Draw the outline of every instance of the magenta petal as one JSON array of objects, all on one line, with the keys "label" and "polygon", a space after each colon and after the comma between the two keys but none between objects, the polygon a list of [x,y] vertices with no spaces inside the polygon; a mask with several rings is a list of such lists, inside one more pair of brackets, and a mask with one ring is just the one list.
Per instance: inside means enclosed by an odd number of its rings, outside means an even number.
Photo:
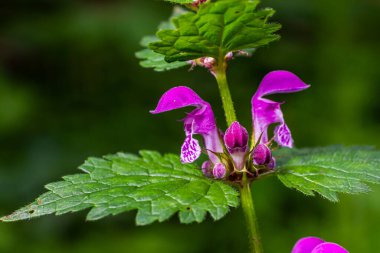
[{"label": "magenta petal", "polygon": [[151,111],[152,114],[157,114],[190,106],[197,107],[184,119],[185,123],[190,124],[194,121],[193,129],[194,133],[200,134],[209,132],[216,128],[216,125],[213,112],[211,108],[210,104],[203,100],[191,89],[187,87],[183,86],[178,86],[180,87],[175,87],[163,94],[155,110]]},{"label": "magenta petal", "polygon": [[300,78],[291,72],[282,70],[274,71],[267,74],[263,79],[256,93],[256,96],[261,97],[273,94],[288,93],[292,93],[296,92],[301,91],[310,87],[310,85],[305,84]]},{"label": "magenta petal", "polygon": [[349,253],[348,251],[339,245],[335,243],[322,243],[315,247],[311,252],[312,253]]},{"label": "magenta petal", "polygon": [[291,93],[301,91],[309,87],[300,79],[295,75],[287,71],[274,71],[267,74],[262,81],[257,91],[252,99],[252,113],[255,136],[255,141],[257,142],[261,135],[261,143],[265,143],[268,142],[268,136],[267,129],[271,124],[280,123],[284,127],[278,128],[275,132],[275,139],[279,145],[284,146],[291,147],[293,143],[289,128],[285,125],[285,121],[280,107],[281,103],[280,103],[263,98],[264,96],[281,93]]},{"label": "magenta petal", "polygon": [[193,139],[191,135],[190,135],[188,136],[187,136],[181,148],[181,156],[180,156],[182,164],[183,163],[191,163],[198,159],[201,154],[201,148],[198,141],[199,140]]},{"label": "magenta petal", "polygon": [[255,96],[252,100],[252,109],[254,130],[255,138],[255,143],[261,138],[261,143],[268,143],[268,135],[267,130],[270,125],[276,123],[280,123],[284,121],[283,115],[280,107],[280,103],[272,101],[267,99],[262,98],[256,99]]},{"label": "magenta petal", "polygon": [[203,140],[204,140],[204,144],[207,150],[212,151],[212,152],[208,152],[208,155],[210,159],[213,163],[215,163],[219,162],[219,159],[213,152],[215,152],[216,153],[223,153],[223,147],[221,141],[220,133],[216,127],[215,129],[210,132],[206,134],[202,134]]},{"label": "magenta petal", "polygon": [[292,148],[293,146],[294,141],[293,141],[290,130],[286,124],[284,123],[282,124],[277,126],[274,131],[275,133],[275,141],[281,146],[285,147]]},{"label": "magenta petal", "polygon": [[315,247],[322,243],[326,242],[325,241],[319,238],[315,237],[306,237],[297,241],[291,252],[292,253],[311,253]]},{"label": "magenta petal", "polygon": [[200,107],[207,103],[201,99],[193,90],[187,87],[183,86],[179,86],[171,89],[164,93],[161,98],[155,110],[151,111],[151,113],[156,114],[185,107],[189,106],[193,106]]},{"label": "magenta petal", "polygon": [[[223,152],[223,148],[217,128],[213,112],[210,104],[200,98],[191,88],[180,86],[171,89],[164,94],[159,101],[155,110],[151,111],[152,114],[157,114],[165,112],[190,106],[196,107],[193,111],[192,111],[183,119],[186,139],[182,147],[181,158],[184,162],[192,162],[200,156],[200,148],[198,142],[192,138],[192,134],[201,134],[204,140],[206,149],[218,153]],[[210,159],[215,163],[220,160],[211,152],[209,152]]]}]

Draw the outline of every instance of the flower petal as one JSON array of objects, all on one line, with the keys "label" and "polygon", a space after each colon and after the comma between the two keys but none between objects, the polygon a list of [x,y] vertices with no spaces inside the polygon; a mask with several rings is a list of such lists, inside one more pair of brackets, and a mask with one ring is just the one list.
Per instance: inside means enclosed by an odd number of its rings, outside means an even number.
[{"label": "flower petal", "polygon": [[349,253],[348,251],[339,245],[335,243],[331,243],[327,242],[329,243],[324,243],[320,244],[314,248],[311,252],[312,253]]},{"label": "flower petal", "polygon": [[274,71],[267,74],[263,79],[257,91],[253,97],[251,102],[252,104],[252,113],[255,138],[255,143],[261,138],[261,143],[265,143],[268,142],[268,136],[267,129],[271,124],[280,123],[280,127],[276,128],[275,135],[275,139],[278,144],[282,146],[291,147],[293,146],[293,140],[289,128],[287,127],[280,107],[281,103],[270,100],[262,97],[268,95],[282,93],[291,93],[301,91],[311,86],[305,84],[302,80],[292,73],[287,71]]},{"label": "flower petal", "polygon": [[293,141],[290,130],[286,124],[284,123],[282,124],[277,126],[274,131],[275,133],[275,141],[280,145],[284,147],[292,148],[293,146],[294,141]]},{"label": "flower petal", "polygon": [[319,238],[315,237],[304,237],[306,238],[301,238],[301,239],[297,241],[291,252],[292,253],[311,253],[315,247],[322,243],[326,242],[325,241]]},{"label": "flower petal", "polygon": [[288,71],[280,70],[276,70],[278,71],[273,71],[267,74],[263,79],[256,93],[256,97],[261,97],[273,94],[288,93],[292,93],[301,91],[310,87],[310,85],[305,84],[299,77],[292,73]]},{"label": "flower petal", "polygon": [[181,162],[184,163],[191,163],[198,159],[201,154],[201,148],[199,144],[198,140],[194,139],[190,134],[189,136],[187,136],[181,148]]},{"label": "flower petal", "polygon": [[171,89],[164,94],[159,101],[155,110],[151,111],[152,114],[157,114],[194,105],[195,109],[189,113],[187,115],[183,120],[186,139],[182,147],[181,158],[183,155],[183,161],[193,161],[199,157],[197,146],[200,148],[198,143],[195,145],[196,140],[192,138],[192,134],[201,134],[204,140],[206,149],[212,151],[209,152],[210,160],[215,163],[220,160],[212,152],[220,153],[223,152],[223,148],[217,128],[211,105],[202,99],[190,88],[183,86],[179,86]]},{"label": "flower petal", "polygon": [[164,93],[161,98],[155,110],[151,111],[151,113],[156,114],[185,107],[190,106],[202,107],[206,102],[199,97],[193,90],[187,87],[183,86],[179,86],[171,89]]},{"label": "flower petal", "polygon": [[208,133],[217,127],[216,125],[213,112],[211,108],[210,104],[203,100],[191,89],[187,87],[183,86],[178,86],[180,87],[175,87],[166,92],[161,98],[155,110],[149,112],[153,114],[157,114],[177,109],[183,108],[188,106],[192,106],[196,107],[184,120],[185,124],[189,125],[193,124],[193,129],[194,133],[199,134]]},{"label": "flower petal", "polygon": [[202,134],[203,140],[204,140],[204,144],[207,150],[212,152],[208,152],[208,155],[210,159],[213,163],[216,163],[220,161],[219,159],[213,152],[218,153],[223,153],[223,146],[222,146],[220,133],[216,127],[215,129],[210,132],[206,134]]},{"label": "flower petal", "polygon": [[268,143],[268,135],[267,130],[270,125],[276,123],[280,123],[284,121],[283,114],[280,108],[280,103],[265,99],[260,98],[258,99],[253,98],[252,101],[252,108],[255,142],[256,142],[261,138],[261,143]]}]

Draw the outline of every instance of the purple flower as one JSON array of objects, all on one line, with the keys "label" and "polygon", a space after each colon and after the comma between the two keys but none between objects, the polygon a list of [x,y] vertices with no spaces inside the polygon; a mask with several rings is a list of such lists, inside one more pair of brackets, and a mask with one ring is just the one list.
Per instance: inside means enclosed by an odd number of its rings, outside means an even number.
[{"label": "purple flower", "polygon": [[309,87],[301,81],[298,77],[291,73],[286,71],[275,71],[270,73],[264,78],[252,100],[252,106],[254,133],[254,142],[255,149],[250,153],[248,146],[249,136],[247,130],[238,122],[233,122],[226,131],[224,135],[217,127],[212,109],[209,103],[200,98],[194,91],[187,87],[175,87],[163,94],[155,110],[150,113],[157,114],[190,106],[195,107],[183,120],[184,124],[185,140],[181,148],[181,162],[186,163],[192,163],[201,156],[202,149],[198,140],[192,136],[198,134],[203,137],[203,143],[210,160],[203,163],[202,168],[203,173],[208,177],[213,176],[218,179],[225,178],[233,172],[237,173],[245,170],[259,173],[274,169],[276,164],[275,160],[272,156],[269,146],[267,129],[272,124],[280,124],[275,128],[274,139],[280,146],[293,147],[293,140],[289,129],[284,120],[280,107],[280,103],[263,98],[263,96],[278,93],[287,93],[300,91]]},{"label": "purple flower", "polygon": [[292,253],[349,253],[348,251],[339,245],[335,243],[327,242],[319,238],[315,237],[305,237],[297,241],[291,252]]},{"label": "purple flower", "polygon": [[218,157],[214,153],[223,153],[223,148],[218,131],[213,113],[210,104],[201,99],[194,91],[187,87],[179,86],[181,87],[175,87],[166,92],[161,98],[155,110],[151,111],[151,113],[156,114],[190,106],[196,107],[195,109],[189,113],[187,115],[183,120],[185,133],[186,137],[181,150],[181,161],[184,163],[192,163],[201,155],[201,149],[198,140],[193,138],[193,134],[198,134],[202,135],[206,149],[207,149],[211,161],[215,163],[219,161]]},{"label": "purple flower", "polygon": [[292,73],[287,71],[274,71],[267,74],[262,81],[257,91],[252,99],[252,113],[254,130],[255,142],[256,142],[261,138],[261,143],[268,143],[268,135],[267,131],[270,124],[280,123],[275,129],[274,136],[275,141],[281,146],[289,147],[293,147],[293,140],[289,129],[285,122],[280,106],[282,103],[272,101],[263,97],[271,94],[290,93],[301,91],[308,88],[310,86],[305,84],[302,80]]}]

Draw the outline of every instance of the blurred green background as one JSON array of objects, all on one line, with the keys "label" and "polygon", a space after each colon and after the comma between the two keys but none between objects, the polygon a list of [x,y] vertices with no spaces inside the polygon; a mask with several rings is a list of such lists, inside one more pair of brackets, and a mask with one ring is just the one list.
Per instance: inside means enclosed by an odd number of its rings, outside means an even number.
[{"label": "blurred green background", "polygon": [[[141,149],[154,149],[164,152],[178,152],[183,139],[182,123],[175,121],[183,116],[183,111],[154,116],[149,114],[164,91],[175,85],[189,85],[212,104],[220,126],[225,127],[221,105],[214,80],[205,70],[199,68],[189,72],[186,68],[166,73],[156,73],[149,69],[141,69],[133,53],[140,49],[139,42],[142,36],[154,33],[158,23],[170,16],[171,4],[153,0],[106,1],[96,0],[6,0],[0,2],[0,214],[4,215],[31,201],[44,191],[42,186],[65,175],[77,172],[76,168],[89,156],[98,156],[119,151],[135,152]],[[298,147],[336,144],[368,144],[380,147],[380,103],[378,99],[380,92],[380,2],[376,0],[293,0],[287,1],[263,0],[262,6],[270,6],[278,11],[273,20],[283,23],[282,40],[257,51],[251,59],[240,59],[233,62],[229,69],[229,79],[239,119],[247,127],[251,126],[250,99],[260,80],[266,72],[277,69],[292,70],[313,87],[303,93],[280,96],[288,102],[283,107],[287,122],[292,130]],[[247,241],[241,210],[233,210],[225,219],[214,223],[210,218],[202,224],[179,225],[176,217],[167,222],[146,227],[135,227],[134,212],[107,218],[98,222],[85,222],[85,212],[57,217],[52,216],[11,224],[0,224],[0,253],[16,252],[41,253],[48,252],[99,253],[142,252],[247,252]],[[332,204],[320,198],[311,198],[285,188],[274,178],[255,184],[254,193],[266,253],[288,253],[295,241],[302,236],[313,235],[340,243],[354,253],[380,252],[380,187],[375,187],[372,193],[359,196],[342,196],[340,204]]]}]

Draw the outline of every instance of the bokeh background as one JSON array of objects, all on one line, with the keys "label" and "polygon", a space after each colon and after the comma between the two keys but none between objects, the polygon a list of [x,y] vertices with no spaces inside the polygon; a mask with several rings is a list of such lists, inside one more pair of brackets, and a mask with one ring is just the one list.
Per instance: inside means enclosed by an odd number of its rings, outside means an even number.
[{"label": "bokeh background", "polygon": [[[148,114],[163,92],[174,85],[189,85],[212,104],[220,125],[225,128],[221,105],[214,80],[203,68],[190,71],[184,69],[163,73],[141,68],[133,53],[140,49],[139,42],[142,36],[154,33],[158,23],[170,16],[171,4],[153,0],[106,1],[96,0],[2,0],[0,4],[0,214],[4,215],[30,202],[44,191],[43,184],[57,180],[63,175],[77,172],[76,168],[89,156],[98,156],[119,151],[137,152],[141,148],[177,153],[183,139],[182,125],[179,121],[184,111],[155,116]],[[239,118],[244,125],[251,128],[250,99],[260,80],[266,72],[277,69],[292,70],[313,87],[305,92],[278,97],[287,101],[283,108],[288,124],[291,128],[298,147],[327,145],[338,143],[347,145],[360,144],[380,146],[380,70],[380,2],[376,0],[263,0],[262,6],[270,6],[278,10],[274,20],[283,24],[281,41],[257,51],[251,59],[240,59],[233,62],[229,69],[229,79]],[[184,252],[247,252],[247,241],[241,210],[236,208],[223,220],[215,222],[210,219],[201,224],[179,225],[176,217],[167,222],[146,227],[135,227],[133,212],[95,222],[85,222],[85,212],[56,217],[52,216],[11,224],[0,224],[0,252],[56,253]],[[295,241],[302,236],[313,235],[340,243],[354,253],[380,252],[380,187],[374,187],[372,193],[359,196],[342,196],[339,204],[330,203],[320,198],[311,198],[285,188],[275,178],[256,183],[254,193],[266,253],[288,253]]]}]

